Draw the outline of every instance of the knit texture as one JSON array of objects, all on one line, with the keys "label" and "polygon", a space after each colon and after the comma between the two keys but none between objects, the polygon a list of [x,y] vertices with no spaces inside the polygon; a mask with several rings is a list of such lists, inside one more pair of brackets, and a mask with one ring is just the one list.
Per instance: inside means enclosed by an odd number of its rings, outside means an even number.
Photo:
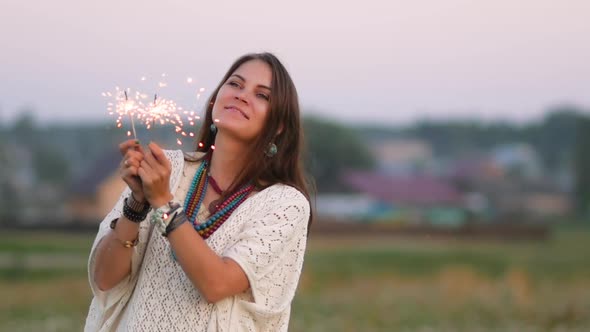
[{"label": "knit texture", "polygon": [[[295,293],[302,268],[307,236],[307,226],[310,210],[309,203],[302,193],[291,186],[276,184],[251,196],[235,210],[228,220],[211,236],[206,241],[210,248],[220,256],[231,258],[239,264],[248,278],[251,287],[246,291],[211,304],[207,303],[172,256],[169,242],[144,222],[140,225],[139,244],[133,251],[131,275],[107,292],[100,291],[92,277],[97,244],[110,231],[109,224],[111,220],[122,215],[123,199],[129,195],[129,189],[125,190],[114,208],[101,223],[89,260],[89,278],[94,297],[91,304],[86,323],[85,331],[287,331],[289,322],[290,305]],[[171,188],[176,200],[183,202],[199,162],[185,162],[181,151],[165,151],[172,164]]]}]

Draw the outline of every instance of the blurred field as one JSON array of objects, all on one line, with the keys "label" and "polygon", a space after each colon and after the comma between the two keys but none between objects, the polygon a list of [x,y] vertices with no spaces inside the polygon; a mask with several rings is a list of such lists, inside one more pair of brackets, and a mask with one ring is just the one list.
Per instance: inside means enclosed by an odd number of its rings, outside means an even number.
[{"label": "blurred field", "polygon": [[[480,242],[446,239],[378,237],[311,237],[303,275],[292,311],[290,331],[590,331],[590,230],[573,228],[556,230],[549,240],[541,242]],[[4,232],[0,235],[0,331],[81,331],[90,299],[85,267],[87,254],[95,234],[72,234]]]}]

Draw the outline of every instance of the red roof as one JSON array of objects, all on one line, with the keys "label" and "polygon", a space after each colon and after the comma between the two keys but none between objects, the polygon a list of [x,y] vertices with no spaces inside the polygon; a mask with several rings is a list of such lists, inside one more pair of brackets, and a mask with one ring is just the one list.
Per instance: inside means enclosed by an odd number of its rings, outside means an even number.
[{"label": "red roof", "polygon": [[426,205],[439,204],[457,204],[461,202],[461,195],[451,184],[435,177],[421,175],[419,176],[394,176],[369,172],[352,171],[345,173],[343,178],[344,182],[353,188],[368,195],[378,199],[394,203]]}]

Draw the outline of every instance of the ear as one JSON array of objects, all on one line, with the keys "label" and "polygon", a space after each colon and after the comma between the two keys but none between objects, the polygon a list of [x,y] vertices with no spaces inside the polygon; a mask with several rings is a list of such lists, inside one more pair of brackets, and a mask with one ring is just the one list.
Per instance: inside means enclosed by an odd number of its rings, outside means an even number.
[{"label": "ear", "polygon": [[283,131],[284,127],[283,123],[280,123],[279,127],[276,133],[275,137],[280,135]]}]

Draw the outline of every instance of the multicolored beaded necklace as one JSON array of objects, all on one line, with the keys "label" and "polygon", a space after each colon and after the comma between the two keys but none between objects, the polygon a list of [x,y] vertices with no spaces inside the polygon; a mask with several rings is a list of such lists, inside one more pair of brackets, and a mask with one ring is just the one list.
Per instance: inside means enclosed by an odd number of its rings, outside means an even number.
[{"label": "multicolored beaded necklace", "polygon": [[254,189],[254,185],[248,184],[244,186],[234,193],[225,199],[222,203],[217,206],[215,210],[204,223],[198,225],[197,218],[199,208],[204,199],[207,187],[209,183],[209,178],[207,170],[209,162],[209,158],[205,158],[196,172],[188,191],[184,204],[186,214],[189,220],[193,225],[194,229],[205,239],[212,235],[229,217],[238,206],[245,201],[248,196]]}]

